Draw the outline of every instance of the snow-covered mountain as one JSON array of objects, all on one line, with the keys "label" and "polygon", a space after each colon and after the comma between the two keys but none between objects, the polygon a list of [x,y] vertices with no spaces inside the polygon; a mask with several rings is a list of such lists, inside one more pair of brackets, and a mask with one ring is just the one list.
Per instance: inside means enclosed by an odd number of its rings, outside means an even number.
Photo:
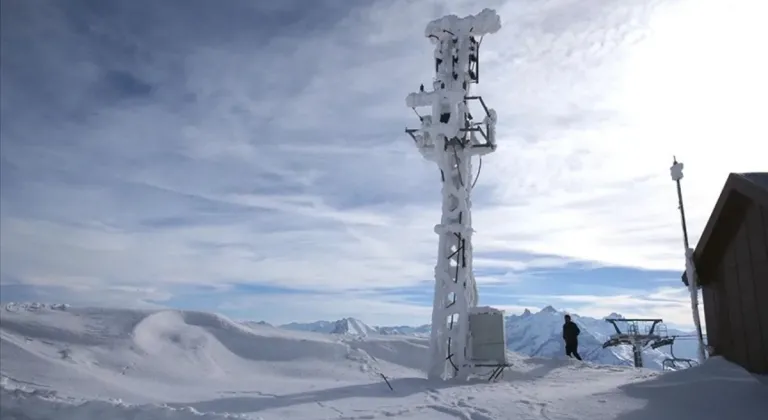
[{"label": "snow-covered mountain", "polygon": [[431,329],[431,325],[413,326],[389,326],[377,327],[371,326],[356,318],[345,318],[335,321],[317,321],[309,323],[292,323],[280,325],[279,328],[297,331],[313,332],[331,334],[337,334],[365,336],[371,334],[392,335],[424,336],[429,334]]},{"label": "snow-covered mountain", "polygon": [[[512,315],[507,317],[506,322],[507,344],[509,350],[532,356],[555,358],[565,358],[562,336],[563,317],[565,313],[549,306],[536,313],[527,311],[520,315]],[[633,360],[632,350],[630,346],[620,346],[603,349],[602,345],[615,331],[612,325],[604,320],[610,318],[617,319],[624,318],[620,314],[613,313],[602,319],[598,319],[571,314],[572,320],[579,325],[581,332],[579,339],[579,352],[583,359],[603,364],[620,365],[633,365]],[[669,353],[659,349],[647,349],[643,352],[645,368],[661,369],[663,360],[669,358]],[[676,344],[675,353],[676,357],[690,357],[694,354],[688,354]],[[688,333],[675,330],[668,330],[669,335],[682,335]]]},{"label": "snow-covered mountain", "polygon": [[345,318],[335,322],[331,334],[337,334],[359,336],[366,336],[370,334],[377,334],[378,331],[359,320],[354,318]]},{"label": "snow-covered mountain", "polygon": [[281,328],[291,330],[323,333],[344,335],[357,336],[366,336],[372,334],[380,334],[376,328],[372,327],[357,319],[349,317],[334,321],[318,321],[310,323],[291,323],[279,326]]},{"label": "snow-covered mountain", "polygon": [[410,326],[393,326],[375,327],[380,334],[385,335],[403,335],[422,336],[426,336],[430,334],[431,328],[432,327],[428,324],[416,327]]},{"label": "snow-covered mountain", "polygon": [[287,324],[280,325],[279,328],[290,330],[299,331],[313,332],[324,333],[331,333],[334,327],[335,322],[329,321],[318,321],[310,323],[300,323],[294,322]]},{"label": "snow-covered mountain", "polygon": [[272,325],[264,321],[255,321],[246,320],[242,321],[238,321],[239,323],[249,327],[262,327],[264,326],[271,327]]},{"label": "snow-covered mountain", "polygon": [[[561,335],[564,312],[558,310],[551,306],[547,306],[538,312],[534,313],[527,309],[521,314],[510,315],[506,317],[507,346],[509,350],[529,356],[559,359],[565,358],[563,341]],[[617,319],[624,318],[619,314],[613,313],[603,318],[599,319],[571,314],[573,321],[577,323],[582,331],[579,342],[579,352],[584,360],[603,364],[632,366],[633,362],[632,349],[628,346],[620,346],[603,349],[602,345],[615,331],[612,325],[604,320],[610,318]],[[365,336],[370,334],[427,336],[431,329],[429,325],[416,326],[372,327],[354,318],[346,318],[335,322],[321,321],[306,324],[294,323],[281,326],[283,328],[295,330]],[[644,350],[645,367],[661,370],[663,361],[670,356],[668,346],[657,350],[649,349]],[[674,345],[675,357],[695,359],[696,353],[696,344],[694,340],[686,341],[678,340]],[[688,335],[688,332],[669,329],[668,335]]]}]

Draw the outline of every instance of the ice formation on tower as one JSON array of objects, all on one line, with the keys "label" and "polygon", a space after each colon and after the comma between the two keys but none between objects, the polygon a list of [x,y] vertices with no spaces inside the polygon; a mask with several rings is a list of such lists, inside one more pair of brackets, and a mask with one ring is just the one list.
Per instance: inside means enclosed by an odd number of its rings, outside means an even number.
[{"label": "ice formation on tower", "polygon": [[[470,85],[479,82],[479,50],[482,36],[497,32],[501,27],[500,17],[492,9],[485,9],[478,14],[460,18],[452,14],[430,22],[426,27],[425,34],[434,44],[434,60],[435,76],[431,89],[426,90],[422,84],[419,92],[408,94],[405,105],[412,108],[431,107],[431,114],[420,116],[421,126],[417,129],[406,129],[424,157],[437,163],[441,173],[442,185],[442,222],[434,227],[439,237],[438,261],[435,269],[435,285],[430,346],[429,377],[462,376],[469,373],[471,356],[468,352],[469,316],[477,305],[478,297],[472,266],[472,234],[470,194],[474,183],[471,158],[492,152],[496,149],[495,137],[496,111],[488,109],[480,96],[470,96]],[[476,99],[482,106],[484,117],[479,121],[470,112],[468,102]]]}]

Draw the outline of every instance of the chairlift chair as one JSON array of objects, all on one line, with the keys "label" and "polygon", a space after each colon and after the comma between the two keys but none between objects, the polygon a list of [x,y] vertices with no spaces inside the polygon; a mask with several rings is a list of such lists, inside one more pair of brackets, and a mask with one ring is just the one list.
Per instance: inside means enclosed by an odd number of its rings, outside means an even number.
[{"label": "chairlift chair", "polygon": [[662,369],[665,371],[676,371],[678,365],[682,365],[684,369],[693,367],[698,365],[698,362],[694,360],[686,358],[679,358],[674,355],[674,342],[676,337],[667,337],[654,343],[651,347],[655,349],[666,345],[670,345],[670,356],[662,361]]}]

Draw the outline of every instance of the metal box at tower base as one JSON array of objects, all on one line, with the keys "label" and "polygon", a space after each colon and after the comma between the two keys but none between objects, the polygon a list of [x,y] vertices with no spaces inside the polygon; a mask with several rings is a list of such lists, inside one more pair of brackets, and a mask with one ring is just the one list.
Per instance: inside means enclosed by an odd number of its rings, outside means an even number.
[{"label": "metal box at tower base", "polygon": [[476,307],[470,309],[469,320],[469,339],[470,343],[469,348],[470,352],[469,357],[473,362],[482,363],[503,364],[507,364],[506,353],[506,341],[504,312],[495,308],[485,307]]}]

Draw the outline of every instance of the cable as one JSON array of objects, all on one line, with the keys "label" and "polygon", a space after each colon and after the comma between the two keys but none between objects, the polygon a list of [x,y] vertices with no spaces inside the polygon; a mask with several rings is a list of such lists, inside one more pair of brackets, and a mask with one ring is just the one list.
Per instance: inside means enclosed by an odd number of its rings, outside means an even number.
[{"label": "cable", "polygon": [[453,151],[455,159],[456,165],[456,170],[458,174],[458,177],[461,188],[465,186],[463,180],[460,168],[460,161],[456,150],[456,146],[454,143],[453,147]]},{"label": "cable", "polygon": [[474,190],[475,185],[477,182],[478,181],[482,166],[482,156],[479,156],[479,164],[477,173],[474,181],[471,186]]}]

